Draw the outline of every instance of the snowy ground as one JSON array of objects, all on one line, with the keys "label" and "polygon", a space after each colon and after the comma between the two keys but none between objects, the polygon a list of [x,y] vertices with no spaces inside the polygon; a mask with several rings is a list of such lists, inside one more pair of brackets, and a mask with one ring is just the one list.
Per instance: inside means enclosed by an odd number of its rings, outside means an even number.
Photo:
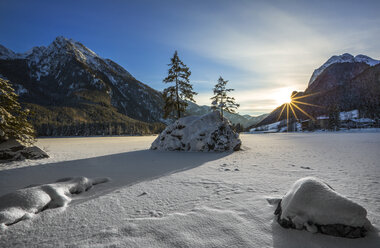
[{"label": "snowy ground", "polygon": [[[67,207],[46,210],[27,220],[23,220],[0,231],[0,247],[211,247],[380,247],[379,231],[380,227],[380,133],[278,133],[274,134],[251,134],[241,135],[244,150],[233,153],[199,153],[147,151],[155,137],[74,138],[40,139],[37,145],[47,150],[51,158],[38,161],[27,161],[7,164],[0,173],[0,196],[32,184],[51,183],[61,178],[82,176],[90,178],[110,177],[113,181],[93,186],[91,190],[75,196]],[[281,228],[273,218],[274,207],[267,202],[268,198],[282,197],[296,180],[306,176],[314,176],[322,179],[339,192],[368,209],[368,218],[376,228],[368,237],[361,239],[346,239]]]}]

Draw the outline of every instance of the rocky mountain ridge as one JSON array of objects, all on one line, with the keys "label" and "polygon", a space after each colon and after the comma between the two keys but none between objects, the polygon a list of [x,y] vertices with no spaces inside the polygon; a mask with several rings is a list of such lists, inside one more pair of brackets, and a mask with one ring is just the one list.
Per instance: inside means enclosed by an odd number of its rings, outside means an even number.
[{"label": "rocky mountain ridge", "polygon": [[[79,42],[59,36],[48,46],[35,47],[24,53],[16,53],[11,50],[0,45],[0,77],[10,80],[22,103],[32,110],[35,114],[32,120],[41,135],[79,135],[85,132],[86,127],[81,126],[87,123],[93,130],[85,135],[112,133],[119,129],[132,130],[137,126],[145,126],[140,122],[151,123],[167,123],[162,117],[163,98],[160,92],[139,81],[121,66],[109,59],[102,58],[93,51]],[[210,110],[206,107],[193,104],[188,109],[188,115],[193,114],[201,115]],[[231,123],[249,122],[251,118],[235,115],[231,118]],[[130,122],[129,126],[133,123],[133,128],[125,127],[120,122]],[[62,124],[66,125],[57,132],[50,132],[52,128],[57,129]],[[111,123],[119,122],[119,124],[111,128],[106,127]],[[103,131],[96,132],[101,122]],[[40,133],[47,129],[45,123],[49,126],[49,132]],[[148,124],[148,129],[157,129]],[[78,128],[83,131],[76,132]],[[74,129],[69,125],[75,125]],[[135,119],[140,123],[136,124]]]},{"label": "rocky mountain ridge", "polygon": [[161,94],[135,79],[129,72],[111,60],[102,58],[79,42],[61,37],[57,37],[48,47],[36,47],[23,54],[17,54],[9,50],[5,51],[1,48],[0,73],[12,82],[21,96],[21,100],[46,106],[63,106],[87,102],[116,107],[119,112],[135,119],[148,122],[154,122],[161,121]]},{"label": "rocky mountain ridge", "polygon": [[[294,103],[301,108],[304,112],[296,108],[293,108],[296,115],[289,108],[289,118],[294,119],[310,119],[310,116],[316,117],[323,115],[328,115],[333,108],[337,111],[350,111],[358,108],[361,117],[375,118],[380,118],[380,61],[372,59],[364,55],[359,55],[355,57],[349,54],[344,54],[340,56],[334,56],[321,66],[322,70],[318,71],[317,75],[310,85],[302,92],[293,92],[294,97],[299,97]],[[287,111],[286,106],[282,105],[274,110],[263,120],[255,125],[256,127],[273,123],[287,118]],[[312,78],[317,74],[314,71]],[[304,113],[305,111],[309,116]]]},{"label": "rocky mountain ridge", "polygon": [[325,62],[322,66],[315,70],[314,71],[309,81],[308,87],[309,86],[310,86],[321,73],[328,67],[333,64],[340,63],[364,63],[370,66],[372,66],[376,65],[380,63],[380,60],[375,60],[365,55],[360,54],[354,57],[354,56],[348,53],[345,53],[341,55],[335,55],[333,56]]}]

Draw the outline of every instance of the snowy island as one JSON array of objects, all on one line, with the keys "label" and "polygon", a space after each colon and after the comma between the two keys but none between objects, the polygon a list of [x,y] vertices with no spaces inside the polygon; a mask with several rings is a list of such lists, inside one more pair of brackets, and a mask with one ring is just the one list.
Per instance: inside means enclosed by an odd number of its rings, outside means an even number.
[{"label": "snowy island", "polygon": [[231,151],[236,151],[240,149],[241,141],[238,134],[234,132],[229,121],[225,117],[221,117],[220,112],[216,111],[211,112],[211,113],[200,116],[190,116],[181,118],[170,125],[160,134],[152,144],[151,149],[154,150],[181,151],[214,151],[218,152]]}]

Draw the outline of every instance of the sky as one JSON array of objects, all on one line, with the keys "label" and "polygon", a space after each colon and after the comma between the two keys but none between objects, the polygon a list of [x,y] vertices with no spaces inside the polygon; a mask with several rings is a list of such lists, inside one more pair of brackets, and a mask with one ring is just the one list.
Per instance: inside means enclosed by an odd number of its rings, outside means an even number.
[{"label": "sky", "polygon": [[185,1],[163,0],[151,1],[143,0],[127,1],[110,0],[42,1],[0,0],[0,44],[16,52],[24,52],[35,46],[48,45],[59,35],[79,41],[102,57],[111,59],[125,68],[137,79],[157,90],[162,90],[167,86],[162,81],[166,75],[171,57],[176,49],[181,59],[190,69],[192,73],[190,80],[198,94],[195,99],[199,105],[209,105],[212,89],[220,76],[229,81],[228,86],[236,90],[232,94],[241,106],[237,111],[241,114],[257,115],[270,112],[288,99],[293,90],[303,91],[306,87],[313,71],[324,63],[330,56],[348,53],[353,55],[364,54],[376,59],[380,59],[380,1],[357,0],[315,1],[277,0],[268,1],[221,0]]}]

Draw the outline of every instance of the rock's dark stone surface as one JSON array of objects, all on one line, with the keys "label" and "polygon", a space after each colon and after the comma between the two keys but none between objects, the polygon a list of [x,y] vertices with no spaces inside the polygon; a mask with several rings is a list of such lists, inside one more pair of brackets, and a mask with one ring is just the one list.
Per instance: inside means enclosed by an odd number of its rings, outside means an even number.
[{"label": "rock's dark stone surface", "polygon": [[12,161],[18,161],[28,159],[38,159],[47,158],[49,157],[46,152],[45,152],[36,146],[32,146],[28,147],[21,144],[16,141],[12,141],[11,144],[3,144],[0,148],[0,163],[4,163]]},{"label": "rock's dark stone surface", "polygon": [[[368,230],[364,227],[357,227],[349,226],[341,224],[335,224],[321,225],[317,223],[309,223],[310,225],[314,224],[317,228],[317,232],[328,235],[340,237],[351,238],[358,238],[365,237],[366,234]],[[289,228],[296,229],[296,227],[294,223],[293,223],[291,219],[281,219],[282,208],[281,207],[281,200],[278,204],[276,209],[274,213],[276,215],[276,219],[279,224],[284,228]],[[302,229],[306,229],[305,227]]]},{"label": "rock's dark stone surface", "polygon": [[234,132],[230,123],[226,118],[222,118],[219,112],[216,111],[211,113],[200,116],[190,116],[179,119],[165,129],[152,144],[151,149],[154,150],[181,151],[202,151],[206,152],[211,151],[219,152],[230,151],[239,151],[241,144],[238,133]]}]

